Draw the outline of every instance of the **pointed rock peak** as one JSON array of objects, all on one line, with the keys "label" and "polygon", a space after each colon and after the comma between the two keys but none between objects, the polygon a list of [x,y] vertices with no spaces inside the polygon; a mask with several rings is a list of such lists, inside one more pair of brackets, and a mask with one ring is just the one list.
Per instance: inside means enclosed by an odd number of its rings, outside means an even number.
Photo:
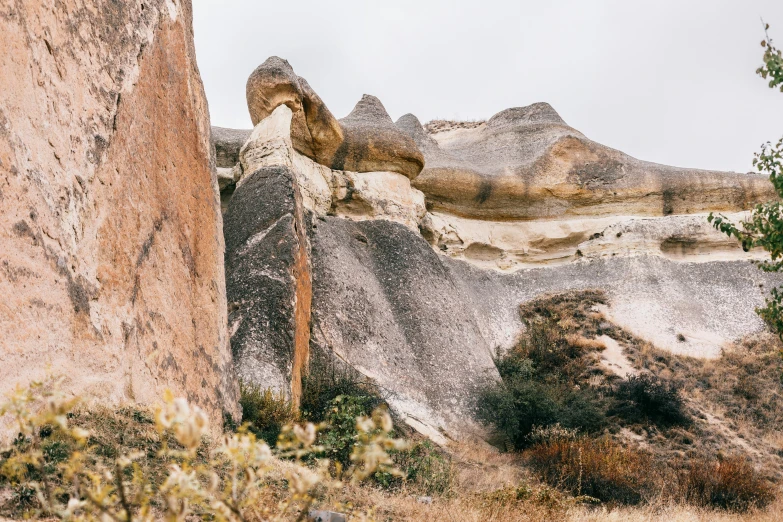
[{"label": "pointed rock peak", "polygon": [[520,107],[507,109],[496,114],[487,122],[488,127],[494,129],[503,128],[512,126],[525,125],[540,123],[547,123],[565,125],[564,121],[550,104],[541,102],[524,107]]},{"label": "pointed rock peak", "polygon": [[423,131],[423,127],[419,119],[415,115],[411,113],[407,113],[399,118],[395,124],[399,127],[406,127],[422,129]]},{"label": "pointed rock peak", "polygon": [[411,113],[409,113],[400,117],[395,123],[398,128],[410,136],[425,135],[424,129],[419,119]]},{"label": "pointed rock peak", "polygon": [[364,94],[361,99],[356,105],[351,113],[340,121],[360,123],[358,122],[379,124],[380,123],[387,124],[385,123],[394,124],[380,100],[375,96]]},{"label": "pointed rock peak", "polygon": [[395,123],[395,126],[403,133],[411,137],[420,148],[427,148],[431,146],[437,146],[437,142],[431,138],[424,128],[420,121],[415,115],[408,113],[399,118]]}]

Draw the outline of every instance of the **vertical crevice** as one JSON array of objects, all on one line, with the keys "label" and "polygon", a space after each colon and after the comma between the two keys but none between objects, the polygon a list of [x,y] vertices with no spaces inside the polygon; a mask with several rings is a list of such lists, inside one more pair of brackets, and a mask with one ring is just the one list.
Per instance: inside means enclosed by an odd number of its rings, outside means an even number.
[{"label": "vertical crevice", "polygon": [[292,272],[294,280],[294,345],[291,378],[291,401],[298,410],[301,400],[303,374],[306,370],[309,359],[312,293],[311,252],[309,241],[306,231],[305,218],[300,189],[295,175],[292,176],[294,192],[294,231],[297,243]]}]

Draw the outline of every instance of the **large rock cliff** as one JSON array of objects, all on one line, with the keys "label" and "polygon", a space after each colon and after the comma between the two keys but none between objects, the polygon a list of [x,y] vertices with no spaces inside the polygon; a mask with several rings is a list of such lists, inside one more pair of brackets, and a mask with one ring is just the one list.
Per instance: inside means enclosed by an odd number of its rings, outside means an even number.
[{"label": "large rock cliff", "polygon": [[66,390],[114,404],[126,402],[152,403],[168,388],[203,407],[218,427],[224,411],[237,414],[237,393],[228,343],[223,265],[222,222],[210,146],[208,110],[194,55],[190,1],[107,2],[66,0],[59,2],[4,2],[0,7],[0,124],[0,326],[0,393],[49,371],[66,377]]},{"label": "large rock cliff", "polygon": [[[544,293],[593,288],[604,289],[611,301],[605,315],[635,334],[673,352],[714,358],[724,344],[764,327],[753,311],[777,277],[758,271],[750,262],[761,254],[745,252],[706,223],[707,211],[740,213],[773,196],[771,184],[761,175],[689,170],[643,162],[592,141],[567,125],[547,103],[503,111],[485,122],[434,122],[423,127],[413,114],[396,121],[397,132],[389,131],[387,114],[377,99],[365,96],[354,111],[361,114],[368,143],[351,163],[336,162],[332,151],[350,137],[351,116],[337,121],[304,81],[282,60],[273,57],[255,71],[248,83],[248,106],[256,127],[251,131],[219,130],[215,145],[222,155],[230,332],[239,375],[248,381],[285,390],[296,400],[311,351],[318,351],[357,370],[386,391],[391,405],[406,421],[437,441],[476,433],[472,418],[477,390],[489,379],[499,378],[493,360],[496,349],[510,346],[523,327],[518,314],[519,305]],[[425,159],[421,171],[410,168],[414,156],[400,133],[416,145]]]}]

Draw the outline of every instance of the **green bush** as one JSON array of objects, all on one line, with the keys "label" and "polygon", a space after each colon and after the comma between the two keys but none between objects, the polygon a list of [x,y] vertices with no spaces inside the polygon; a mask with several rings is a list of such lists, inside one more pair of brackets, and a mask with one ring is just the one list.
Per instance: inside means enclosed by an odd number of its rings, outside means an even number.
[{"label": "green bush", "polygon": [[451,456],[439,448],[429,440],[422,440],[409,449],[391,453],[396,469],[402,472],[402,476],[397,476],[384,472],[378,472],[375,476],[375,482],[385,489],[399,489],[404,485],[408,490],[423,495],[435,495],[446,496],[450,494],[454,485],[456,473],[452,461]]},{"label": "green bush", "polygon": [[340,395],[333,399],[329,404],[323,419],[325,426],[319,434],[317,444],[323,447],[323,452],[325,457],[346,467],[350,465],[352,449],[357,439],[358,433],[356,422],[357,418],[369,415],[376,406],[378,398],[365,395]]},{"label": "green bush", "polygon": [[637,376],[631,376],[615,385],[613,394],[617,402],[612,412],[629,422],[638,423],[651,423],[661,427],[680,426],[690,425],[691,420],[686,410],[677,385],[648,374],[644,374]]},{"label": "green bush", "polygon": [[271,446],[275,446],[283,426],[290,424],[298,420],[298,414],[288,398],[281,392],[275,392],[270,389],[262,389],[256,385],[240,382],[240,403],[242,410],[244,423],[250,423],[249,429],[260,439],[265,441]]},{"label": "green bush", "polygon": [[528,330],[512,350],[496,358],[495,362],[502,382],[489,384],[478,396],[477,419],[483,423],[493,425],[512,448],[521,449],[528,445],[527,438],[535,426],[547,426],[558,423],[565,428],[576,429],[584,433],[598,432],[606,426],[607,403],[596,390],[586,385],[591,363],[587,356],[592,345],[588,340],[565,329],[555,322],[557,316],[546,312],[547,308],[537,307],[535,311],[543,320],[527,322]]}]

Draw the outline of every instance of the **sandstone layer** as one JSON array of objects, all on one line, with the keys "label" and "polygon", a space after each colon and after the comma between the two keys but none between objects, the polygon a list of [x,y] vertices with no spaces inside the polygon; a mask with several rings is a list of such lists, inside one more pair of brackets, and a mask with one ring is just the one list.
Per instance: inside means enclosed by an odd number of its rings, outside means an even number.
[{"label": "sandstone layer", "polygon": [[549,104],[541,103],[525,107],[508,109],[497,114],[481,125],[469,128],[456,128],[431,134],[425,132],[414,115],[404,115],[396,124],[411,136],[424,153],[426,167],[413,183],[425,193],[430,209],[464,217],[491,220],[527,220],[609,215],[660,216],[715,211],[747,211],[756,201],[770,199],[774,194],[766,177],[759,175],[682,169],[641,161],[590,140],[566,124]]},{"label": "sandstone layer", "polygon": [[113,404],[132,402],[148,404],[158,401],[166,388],[205,408],[216,427],[222,425],[222,413],[238,414],[236,383],[228,344],[221,221],[210,141],[208,110],[195,59],[189,1],[152,0],[145,2],[66,2],[4,3],[0,13],[0,117],[0,292],[4,297],[0,313],[0,393],[50,372],[65,376],[67,390]]}]

